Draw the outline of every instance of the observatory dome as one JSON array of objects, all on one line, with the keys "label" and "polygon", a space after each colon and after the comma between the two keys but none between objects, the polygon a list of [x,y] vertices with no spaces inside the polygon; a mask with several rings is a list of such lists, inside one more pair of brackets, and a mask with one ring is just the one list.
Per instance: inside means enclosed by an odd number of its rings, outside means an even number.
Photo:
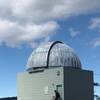
[{"label": "observatory dome", "polygon": [[37,49],[33,51],[28,60],[27,65],[27,71],[36,70],[34,69],[48,68],[61,67],[59,66],[68,67],[80,68],[81,70],[81,63],[79,58],[75,53],[73,49],[67,45],[59,41],[54,41],[56,42],[48,42],[47,44],[39,46]]}]

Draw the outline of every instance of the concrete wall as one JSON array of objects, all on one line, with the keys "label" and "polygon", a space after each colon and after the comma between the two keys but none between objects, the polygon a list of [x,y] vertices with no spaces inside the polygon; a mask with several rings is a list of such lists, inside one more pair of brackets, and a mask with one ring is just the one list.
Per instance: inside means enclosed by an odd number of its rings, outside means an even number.
[{"label": "concrete wall", "polygon": [[82,70],[78,69],[68,68],[64,68],[64,92],[65,100],[93,100],[93,72],[91,71]]},{"label": "concrete wall", "polygon": [[[60,85],[61,83],[63,86],[63,68],[59,67],[61,68],[58,68],[46,70],[44,72],[32,73],[30,74],[26,72],[24,73],[20,73],[18,76],[18,100],[52,100],[52,98],[54,94],[54,90],[56,89],[56,85]],[[64,94],[63,92],[62,94]]]},{"label": "concrete wall", "polygon": [[54,95],[54,90],[58,88],[55,88],[60,85],[62,85],[62,89],[61,92],[62,96],[62,100],[93,100],[93,73],[92,71],[88,71],[79,69],[67,68],[68,67],[62,68],[64,67],[57,67],[59,68],[48,69],[43,72],[33,73],[29,74],[28,72],[20,73],[18,76],[18,100],[52,100],[52,98]]}]

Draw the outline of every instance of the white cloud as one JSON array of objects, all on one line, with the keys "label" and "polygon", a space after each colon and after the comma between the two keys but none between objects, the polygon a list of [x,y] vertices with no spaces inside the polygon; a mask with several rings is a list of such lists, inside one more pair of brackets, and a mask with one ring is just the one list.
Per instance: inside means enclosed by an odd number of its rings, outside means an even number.
[{"label": "white cloud", "polygon": [[[90,21],[90,25],[87,27],[92,30],[96,29],[100,30],[100,17],[94,17],[96,18],[92,18]],[[99,45],[100,47],[100,37],[96,38],[93,39],[93,40],[88,43],[88,45],[94,48],[98,47]]]},{"label": "white cloud", "polygon": [[100,17],[95,17],[97,18],[92,18],[90,22],[92,24],[89,25],[89,29],[93,29],[97,28],[100,29]]},{"label": "white cloud", "polygon": [[36,48],[40,46],[41,45],[43,45],[50,41],[50,37],[48,37],[50,36],[46,37],[41,41],[43,42],[38,43],[40,42],[30,42],[28,45],[32,48]]},{"label": "white cloud", "polygon": [[100,39],[98,40],[96,40],[94,44],[94,47],[100,46]]},{"label": "white cloud", "polygon": [[75,37],[80,34],[80,32],[75,30],[76,29],[70,28],[69,31],[69,33],[71,37]]},{"label": "white cloud", "polygon": [[34,22],[38,22],[50,20],[58,19],[71,16],[74,15],[84,14],[89,13],[96,11],[99,11],[100,9],[100,0],[73,0],[75,1],[71,0],[42,0],[42,3],[41,0],[14,0],[14,4],[12,6],[12,11],[13,15],[17,16],[18,18],[22,18],[26,20],[32,20]]},{"label": "white cloud", "polygon": [[48,22],[43,24],[35,25],[37,24],[32,24],[28,25],[30,24],[23,26],[25,25],[21,25],[17,23],[8,21],[9,20],[0,20],[0,43],[4,43],[8,46],[13,47],[18,47],[22,44],[31,44],[33,48],[33,43],[34,45],[36,44],[32,41],[35,41],[37,39],[44,38],[44,39],[51,34],[54,33],[55,30],[59,28],[59,25],[57,23],[53,22]]},{"label": "white cloud", "polygon": [[[22,0],[0,0],[0,44],[1,46],[3,42],[5,44],[8,46],[15,47],[19,47],[23,44],[27,44],[33,46],[37,45],[36,40],[39,39],[43,38],[45,39],[50,36],[48,35],[54,34],[56,30],[61,26],[55,21],[60,20],[63,18],[67,18],[71,16],[76,16],[82,14],[86,14],[94,12],[99,12],[100,10],[100,0],[61,0]],[[73,32],[73,29],[72,32],[72,37],[73,37],[79,34],[79,32]]]},{"label": "white cloud", "polygon": [[99,46],[100,46],[100,38],[96,38],[94,39],[90,42],[87,44],[90,46],[94,48],[95,48]]}]

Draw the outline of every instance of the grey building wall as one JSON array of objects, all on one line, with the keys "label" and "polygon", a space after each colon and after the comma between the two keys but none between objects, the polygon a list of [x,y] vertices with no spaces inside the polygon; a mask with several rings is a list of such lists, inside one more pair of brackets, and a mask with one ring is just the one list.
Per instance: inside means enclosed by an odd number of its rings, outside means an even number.
[{"label": "grey building wall", "polygon": [[64,92],[65,100],[93,100],[94,96],[93,98],[93,72],[91,71],[77,69],[69,68],[64,68]]},{"label": "grey building wall", "polygon": [[[62,90],[63,88],[63,68],[59,67],[61,68],[50,69],[46,70],[43,72],[34,73],[28,74],[30,73],[26,72],[18,74],[18,100],[52,100],[52,99],[54,95],[54,91],[56,88],[56,86],[62,85]],[[63,91],[62,94],[63,96],[61,97],[64,97],[63,93],[64,95]]]},{"label": "grey building wall", "polygon": [[33,73],[30,74],[27,72],[22,73],[18,74],[18,100],[52,100],[54,95],[54,91],[56,88],[59,92],[62,98],[62,100],[93,100],[93,75],[92,71],[88,71],[84,70],[71,68],[65,67],[59,67],[57,68],[47,69],[43,72]]}]

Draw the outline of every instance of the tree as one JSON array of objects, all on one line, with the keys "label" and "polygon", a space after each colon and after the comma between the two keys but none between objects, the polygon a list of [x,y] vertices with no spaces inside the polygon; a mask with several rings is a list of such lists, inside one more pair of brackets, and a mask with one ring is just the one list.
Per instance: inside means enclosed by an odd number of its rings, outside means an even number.
[{"label": "tree", "polygon": [[100,100],[100,96],[96,95],[93,96],[97,99],[95,100]]}]

